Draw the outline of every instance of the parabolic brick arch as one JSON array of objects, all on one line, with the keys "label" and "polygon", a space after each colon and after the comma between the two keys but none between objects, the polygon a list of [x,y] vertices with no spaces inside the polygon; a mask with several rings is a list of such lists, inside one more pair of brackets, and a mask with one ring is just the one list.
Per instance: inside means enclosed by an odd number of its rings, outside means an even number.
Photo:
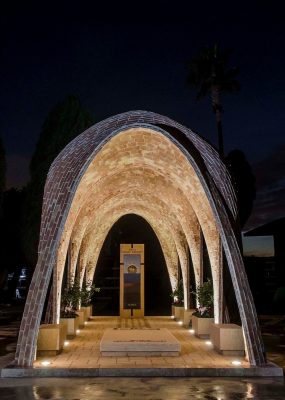
[{"label": "parabolic brick arch", "polygon": [[[190,280],[194,279],[197,286],[203,280],[201,268],[201,237],[205,239],[212,271],[214,294],[214,316],[216,324],[222,322],[223,288],[222,248],[225,253],[241,318],[248,358],[252,366],[265,364],[263,346],[255,309],[237,239],[238,230],[236,222],[237,216],[236,200],[228,172],[215,149],[191,130],[168,118],[151,112],[141,111],[131,111],[107,119],[92,126],[68,144],[55,160],[50,169],[45,186],[37,264],[30,287],[21,324],[16,354],[16,364],[20,366],[32,366],[35,354],[37,337],[50,282],[52,276],[52,288],[50,297],[52,322],[57,323],[59,319],[62,280],[67,256],[69,252],[68,275],[72,280],[76,270],[81,280],[93,278],[101,248],[110,229],[121,216],[132,213],[143,217],[152,227],[161,245],[172,288],[177,285],[179,263],[182,271],[185,307],[189,307],[189,294]],[[189,248],[195,276],[189,276]]]}]

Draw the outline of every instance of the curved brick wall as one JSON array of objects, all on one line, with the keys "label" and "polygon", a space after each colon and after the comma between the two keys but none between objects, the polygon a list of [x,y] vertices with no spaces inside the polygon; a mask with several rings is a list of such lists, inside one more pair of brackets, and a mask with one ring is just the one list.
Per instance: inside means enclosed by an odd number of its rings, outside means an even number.
[{"label": "curved brick wall", "polygon": [[[177,260],[178,256],[182,267],[185,292],[190,284],[186,271],[187,264],[186,249],[189,245],[194,266],[199,263],[200,226],[204,234],[210,258],[213,275],[215,296],[215,319],[219,322],[220,286],[220,243],[222,242],[228,262],[243,325],[250,363],[259,365],[264,363],[263,347],[253,301],[235,235],[236,201],[227,171],[214,149],[196,134],[169,118],[145,111],[136,111],[118,115],[98,123],[77,137],[61,152],[52,165],[46,182],[42,214],[38,261],[30,288],[20,329],[16,357],[17,365],[30,366],[33,362],[37,334],[51,273],[54,269],[53,292],[53,319],[57,320],[63,270],[69,244],[71,251],[71,258],[74,270],[78,258],[82,278],[84,271],[92,276],[103,241],[112,224],[121,216],[129,212],[135,212],[145,217],[153,227],[161,243],[172,284],[175,285]],[[199,283],[199,271],[196,267],[195,279]]]}]

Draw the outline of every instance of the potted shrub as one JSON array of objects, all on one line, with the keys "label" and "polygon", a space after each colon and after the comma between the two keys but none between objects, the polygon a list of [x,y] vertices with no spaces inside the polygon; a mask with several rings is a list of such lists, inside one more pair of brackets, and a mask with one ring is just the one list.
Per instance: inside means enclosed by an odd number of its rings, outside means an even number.
[{"label": "potted shrub", "polygon": [[175,289],[171,294],[171,296],[173,299],[173,314],[175,319],[178,320],[183,320],[184,304],[184,297],[183,282],[181,279],[180,282],[179,280]]},{"label": "potted shrub", "polygon": [[192,292],[196,297],[197,302],[198,306],[196,310],[192,315],[192,327],[195,331],[195,335],[199,337],[205,338],[209,337],[212,324],[214,323],[213,302],[213,287],[212,283],[210,279],[209,279],[198,287],[196,292]]},{"label": "potted shrub", "polygon": [[74,285],[70,285],[63,290],[61,298],[61,304],[60,323],[67,325],[67,337],[70,338],[74,337],[79,326],[79,318],[76,310],[78,307],[80,299],[80,286],[78,280],[75,280],[73,284]]},{"label": "potted shrub", "polygon": [[98,288],[89,281],[89,282],[84,281],[81,290],[81,308],[84,312],[85,318],[87,321],[92,314],[92,306],[91,304],[92,298],[95,293],[100,291],[100,288]]}]

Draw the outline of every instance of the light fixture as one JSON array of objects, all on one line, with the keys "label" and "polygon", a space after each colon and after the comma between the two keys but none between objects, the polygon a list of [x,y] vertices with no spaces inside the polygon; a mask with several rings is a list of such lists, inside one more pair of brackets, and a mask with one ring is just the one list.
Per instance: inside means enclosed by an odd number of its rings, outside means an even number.
[{"label": "light fixture", "polygon": [[238,366],[242,364],[241,361],[237,360],[233,360],[235,361],[232,361],[232,365]]},{"label": "light fixture", "polygon": [[70,342],[68,341],[64,341],[64,346],[68,346]]},{"label": "light fixture", "polygon": [[79,334],[80,332],[79,328],[78,330],[77,328],[76,333]]},{"label": "light fixture", "polygon": [[84,325],[87,325],[87,322],[85,320]]},{"label": "light fixture", "polygon": [[189,329],[189,333],[194,334],[195,332],[195,330],[193,329]]},{"label": "light fixture", "polygon": [[47,366],[48,366],[52,363],[50,361],[46,360],[45,360],[41,362],[41,365],[46,367]]},{"label": "light fixture", "polygon": [[183,325],[183,321],[179,321],[178,323],[179,325]]},{"label": "light fixture", "polygon": [[211,343],[213,342],[209,341],[204,342],[207,344],[205,345],[209,345],[209,346],[213,344]]},{"label": "light fixture", "polygon": [[171,317],[171,319],[174,319],[175,318],[173,314]]}]

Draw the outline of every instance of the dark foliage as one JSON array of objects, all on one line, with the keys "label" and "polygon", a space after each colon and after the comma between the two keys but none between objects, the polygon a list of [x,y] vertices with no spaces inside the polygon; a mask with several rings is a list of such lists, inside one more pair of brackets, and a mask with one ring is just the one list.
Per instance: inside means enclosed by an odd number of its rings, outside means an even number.
[{"label": "dark foliage", "polygon": [[39,237],[41,212],[44,187],[48,171],[53,161],[63,148],[73,139],[94,123],[93,119],[89,112],[83,109],[77,97],[69,96],[65,100],[54,107],[48,115],[45,121],[33,156],[30,165],[31,180],[27,186],[27,196],[24,208],[22,238],[25,254],[31,268],[34,269],[37,259],[37,250]]},{"label": "dark foliage", "polygon": [[222,113],[223,109],[222,104],[221,97],[223,93],[232,93],[237,91],[240,89],[240,85],[236,78],[239,72],[237,68],[230,68],[228,65],[229,61],[230,51],[220,49],[216,44],[212,47],[207,47],[202,49],[197,56],[192,59],[188,66],[189,70],[187,80],[188,85],[197,91],[196,99],[199,100],[209,95],[211,96],[212,102],[212,109],[215,114],[217,127],[219,148],[220,157],[224,157],[224,146],[222,122]]},{"label": "dark foliage", "polygon": [[237,197],[239,213],[240,223],[241,228],[244,226],[250,215],[252,210],[254,200],[256,195],[255,178],[252,171],[251,167],[246,158],[244,154],[241,150],[232,150],[225,159],[226,164],[230,172]]}]

